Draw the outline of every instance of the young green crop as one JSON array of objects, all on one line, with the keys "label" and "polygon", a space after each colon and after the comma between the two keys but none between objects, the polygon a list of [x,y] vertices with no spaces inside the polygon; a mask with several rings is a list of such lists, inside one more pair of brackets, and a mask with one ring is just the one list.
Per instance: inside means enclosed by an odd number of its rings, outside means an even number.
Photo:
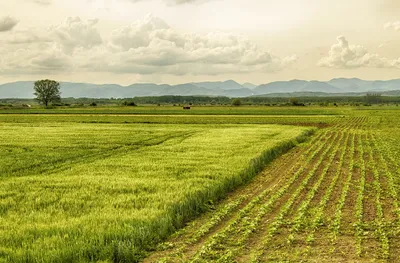
[{"label": "young green crop", "polygon": [[[350,137],[350,132],[347,132],[344,147],[342,147],[342,151],[339,158],[339,162],[334,176],[327,190],[319,203],[312,221],[310,233],[308,235],[306,240],[309,245],[313,244],[314,239],[314,235],[317,230],[318,227],[323,224],[323,213],[326,206],[332,195],[333,190],[335,187],[342,171],[343,163],[345,154],[346,154],[348,142]],[[354,134],[352,134],[353,140],[354,138]]]},{"label": "young green crop", "polygon": [[362,141],[361,136],[360,136],[357,143],[358,145],[358,149],[360,157],[359,159],[360,165],[360,170],[361,176],[357,199],[356,202],[356,215],[355,215],[357,220],[355,224],[356,247],[356,252],[358,256],[361,256],[362,250],[362,242],[364,229],[363,226],[363,211],[364,213],[363,205],[365,188],[366,180],[366,175],[365,162],[364,155],[365,153]]},{"label": "young green crop", "polygon": [[269,226],[265,237],[261,241],[259,246],[252,257],[252,262],[259,262],[260,258],[264,253],[264,248],[267,247],[271,239],[282,225],[284,223],[283,220],[285,216],[288,212],[291,207],[298,196],[304,189],[308,183],[315,174],[315,173],[318,168],[322,163],[324,159],[333,147],[333,142],[337,140],[338,136],[338,133],[335,133],[334,138],[319,157],[316,163],[312,167],[306,176],[301,182],[299,186],[291,196],[289,200],[283,205],[278,214],[274,219],[274,220]]},{"label": "young green crop", "polygon": [[[216,234],[207,242],[201,247],[194,257],[193,262],[204,260],[215,260],[225,255],[221,252],[221,248],[225,248],[226,244],[225,243],[227,236],[233,233],[241,233],[240,239],[235,242],[235,247],[240,247],[246,239],[258,226],[263,216],[269,212],[271,207],[282,195],[286,193],[289,188],[299,177],[304,170],[303,164],[311,162],[323,148],[324,144],[315,143],[318,139],[327,135],[325,131],[312,140],[308,149],[301,157],[293,168],[288,172],[293,174],[292,178],[282,187],[278,189],[268,198],[266,202],[261,204],[257,209],[254,209],[256,205],[260,203],[268,194],[271,194],[271,190],[266,190],[262,192],[250,201],[244,208],[239,211],[237,215],[223,230]],[[249,214],[254,210],[258,211],[254,217],[249,218]],[[231,255],[235,255],[235,250],[226,251]],[[328,138],[332,137],[331,133]]]},{"label": "young green crop", "polygon": [[341,136],[338,142],[327,158],[328,159],[326,165],[322,169],[322,171],[317,181],[314,185],[308,192],[306,196],[302,201],[295,217],[293,220],[293,224],[289,231],[291,233],[290,236],[297,232],[305,226],[304,218],[308,208],[311,202],[315,196],[318,191],[328,172],[339,149],[339,146],[343,144],[344,140],[343,133],[341,133]]},{"label": "young green crop", "polygon": [[373,153],[373,149],[371,145],[373,141],[371,134],[368,134],[367,140],[368,142],[367,149],[369,157],[368,164],[373,173],[374,177],[374,182],[373,182],[375,193],[376,217],[376,221],[377,227],[376,231],[379,239],[381,243],[382,253],[383,258],[389,258],[389,252],[390,248],[388,234],[384,227],[385,222],[384,221],[384,216],[381,198],[382,194],[382,189],[380,181],[380,174],[377,168]]}]

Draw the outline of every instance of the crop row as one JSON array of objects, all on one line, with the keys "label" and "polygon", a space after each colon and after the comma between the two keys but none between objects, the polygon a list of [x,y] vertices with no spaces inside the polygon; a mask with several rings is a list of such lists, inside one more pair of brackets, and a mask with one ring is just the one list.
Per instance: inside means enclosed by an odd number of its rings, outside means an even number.
[{"label": "crop row", "polygon": [[[341,140],[336,145],[334,149],[332,150],[327,158],[326,157],[327,161],[323,169],[317,182],[311,189],[307,194],[306,198],[304,199],[297,212],[297,216],[294,218],[292,226],[289,230],[290,234],[288,238],[289,244],[292,240],[293,234],[297,232],[306,226],[304,218],[311,202],[314,198],[326,176],[333,163],[333,161],[339,149],[343,144],[347,145],[348,133],[346,133],[346,138],[342,141],[343,136],[343,132],[341,135]],[[320,208],[320,213],[322,216],[322,211]]]},{"label": "crop row", "polygon": [[356,252],[358,256],[361,256],[362,250],[362,246],[361,246],[364,229],[363,228],[363,205],[365,188],[366,180],[366,173],[364,155],[364,151],[361,137],[358,137],[358,140],[357,145],[359,153],[360,171],[361,176],[357,199],[356,200],[356,221],[355,225],[356,247]]},{"label": "crop row", "polygon": [[[207,223],[203,225],[192,234],[184,239],[184,243],[179,246],[178,248],[168,252],[168,257],[162,258],[159,262],[164,262],[169,258],[178,256],[182,253],[184,253],[185,248],[195,243],[204,236],[225,217],[233,210],[233,206],[237,206],[238,200],[235,199],[223,207],[219,209],[217,213],[213,215],[211,219]],[[236,216],[236,220],[230,221],[232,226],[236,226],[241,219],[246,216],[248,212],[252,210],[255,205],[261,201],[269,192],[269,190],[264,190],[256,196],[251,199],[245,207],[240,210]],[[290,173],[296,166],[296,165],[300,167],[305,158],[314,147],[319,145],[315,143],[322,137],[326,136],[326,132],[323,132],[312,138],[308,145],[307,150],[300,155],[300,158],[295,165],[291,168]],[[168,242],[161,245],[160,244],[160,248],[171,249],[172,244]],[[315,154],[323,147],[320,145],[319,150],[315,152],[312,156],[307,159],[310,160],[315,157]],[[215,240],[221,236],[217,234],[212,241],[216,246]],[[277,170],[281,168],[278,166],[273,168]],[[229,232],[231,228],[226,228],[226,232]],[[206,247],[210,249],[210,244]],[[179,236],[179,232],[175,235]],[[280,166],[286,165],[285,163]],[[281,188],[279,191],[283,191]]]},{"label": "crop row", "polygon": [[370,140],[370,141],[373,145],[374,150],[375,148],[375,154],[378,158],[378,163],[381,164],[382,171],[384,171],[384,173],[388,181],[388,183],[389,193],[392,198],[393,210],[397,217],[397,221],[400,222],[400,213],[398,195],[396,187],[394,180],[394,176],[390,169],[389,168],[386,160],[383,155],[381,151],[378,147],[378,143],[375,135],[371,133]]},{"label": "crop row", "polygon": [[[324,210],[326,206],[332,195],[332,193],[336,185],[342,170],[344,159],[347,149],[348,143],[351,133],[347,132],[345,142],[340,155],[339,160],[335,174],[327,190],[320,201],[316,210],[315,215],[312,221],[311,225],[311,229],[309,234],[306,240],[309,245],[313,244],[314,239],[314,235],[319,226],[323,225],[323,216]],[[341,214],[341,208],[344,204],[344,199],[339,208],[336,212],[337,215]],[[351,144],[353,146],[352,150],[354,151],[354,133],[352,133]],[[351,161],[353,159],[351,149],[350,154]],[[340,221],[340,216],[339,219]],[[334,228],[337,229],[339,228]]]},{"label": "crop row", "polygon": [[[268,245],[271,239],[278,230],[284,223],[284,218],[295,201],[300,194],[306,187],[315,174],[317,170],[323,162],[326,156],[333,147],[333,143],[326,148],[320,156],[317,162],[311,169],[308,173],[306,177],[304,178],[299,186],[294,192],[290,198],[281,208],[278,214],[268,228],[266,236],[262,239],[259,246],[257,247],[255,252],[252,257],[252,262],[259,262],[260,258],[263,256],[265,249]],[[334,141],[338,137],[338,133],[336,133]],[[343,133],[340,135],[343,136]]]},{"label": "crop row", "polygon": [[[220,256],[220,248],[224,249],[224,243],[228,236],[235,235],[234,233],[242,233],[235,243],[235,247],[240,247],[250,234],[256,229],[264,215],[268,213],[272,205],[281,197],[286,193],[289,188],[299,177],[304,170],[304,164],[311,162],[324,147],[324,143],[320,144],[316,143],[306,151],[306,154],[312,152],[304,161],[305,155],[296,163],[288,173],[294,173],[290,180],[286,182],[286,184],[278,189],[273,195],[269,197],[267,202],[262,204],[257,210],[258,212],[253,216],[249,216],[249,214],[254,208],[265,196],[270,191],[265,191],[255,198],[244,208],[240,211],[236,217],[232,219],[224,229],[213,236],[202,246],[192,261],[195,262],[205,258],[209,259]],[[328,140],[333,136],[331,134],[327,136]],[[241,224],[245,227],[240,228]]]},{"label": "crop row", "polygon": [[381,201],[382,191],[380,180],[380,175],[377,169],[376,164],[371,145],[372,137],[370,133],[366,141],[368,145],[369,159],[368,164],[374,176],[374,180],[373,184],[375,192],[376,217],[376,233],[381,243],[382,253],[383,258],[389,258],[389,250],[390,248],[389,243],[389,239],[384,227],[384,215]]},{"label": "crop row", "polygon": [[[331,238],[333,242],[335,241],[339,233],[340,227],[341,226],[342,214],[346,199],[348,195],[349,190],[353,175],[354,166],[354,162],[355,144],[356,136],[353,132],[352,135],[351,143],[348,155],[349,157],[349,167],[347,176],[343,187],[341,193],[340,197],[336,205],[335,216],[332,223],[330,227],[332,231],[332,238]],[[337,171],[338,174],[341,171]],[[343,162],[342,160],[341,163]]]}]

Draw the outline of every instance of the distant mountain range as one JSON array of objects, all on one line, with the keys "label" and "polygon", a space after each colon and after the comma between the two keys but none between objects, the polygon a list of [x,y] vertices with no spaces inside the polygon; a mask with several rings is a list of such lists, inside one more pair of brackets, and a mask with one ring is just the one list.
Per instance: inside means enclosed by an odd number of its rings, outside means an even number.
[{"label": "distant mountain range", "polygon": [[[355,78],[350,79],[342,78],[337,78],[326,82],[297,80],[273,82],[257,86],[251,83],[240,84],[232,80],[221,82],[206,82],[190,83],[175,85],[145,83],[141,84],[135,84],[128,86],[123,86],[115,84],[105,84],[101,85],[86,83],[78,83],[62,82],[61,87],[62,97],[73,97],[78,98],[82,97],[95,98],[125,98],[149,96],[177,95],[184,96],[220,96],[235,97],[266,96],[270,97],[291,96],[302,94],[309,94],[306,96],[320,96],[343,95],[352,93],[353,96],[362,95],[369,92],[378,92],[390,96],[394,96],[400,93],[395,91],[400,90],[400,79],[381,81],[368,81]],[[0,98],[33,98],[33,81],[22,81],[20,82],[9,83],[0,85]]]},{"label": "distant mountain range", "polygon": [[[365,96],[372,92],[351,92],[337,93],[315,92],[310,92],[307,91],[303,92],[299,92],[277,93],[270,93],[268,94],[254,95],[250,97],[260,97],[267,98],[265,97],[274,98],[280,97],[281,98],[302,97],[340,97],[344,96],[351,97],[356,97]],[[384,96],[400,96],[400,90],[392,90],[388,91],[382,91],[378,93]]]}]

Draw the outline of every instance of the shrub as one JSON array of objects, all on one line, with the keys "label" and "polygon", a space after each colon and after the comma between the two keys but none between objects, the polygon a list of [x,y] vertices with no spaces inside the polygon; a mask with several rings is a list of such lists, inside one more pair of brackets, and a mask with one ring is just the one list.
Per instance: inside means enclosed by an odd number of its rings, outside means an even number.
[{"label": "shrub", "polygon": [[123,105],[128,106],[137,106],[135,102],[133,101],[124,101]]},{"label": "shrub", "polygon": [[235,99],[232,101],[232,105],[235,106],[240,106],[242,103],[240,99]]}]

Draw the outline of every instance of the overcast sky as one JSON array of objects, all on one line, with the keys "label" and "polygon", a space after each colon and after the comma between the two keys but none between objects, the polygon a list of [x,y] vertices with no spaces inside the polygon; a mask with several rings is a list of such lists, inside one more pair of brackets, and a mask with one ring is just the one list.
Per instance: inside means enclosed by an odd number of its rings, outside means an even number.
[{"label": "overcast sky", "polygon": [[356,77],[366,79],[387,79],[400,78],[400,1],[394,0],[180,0],[0,0],[0,83],[47,78],[63,81],[129,84],[140,82],[169,83],[173,84],[196,81],[221,80],[233,79],[239,82],[252,82],[256,84],[288,79],[325,80],[340,77]]}]

